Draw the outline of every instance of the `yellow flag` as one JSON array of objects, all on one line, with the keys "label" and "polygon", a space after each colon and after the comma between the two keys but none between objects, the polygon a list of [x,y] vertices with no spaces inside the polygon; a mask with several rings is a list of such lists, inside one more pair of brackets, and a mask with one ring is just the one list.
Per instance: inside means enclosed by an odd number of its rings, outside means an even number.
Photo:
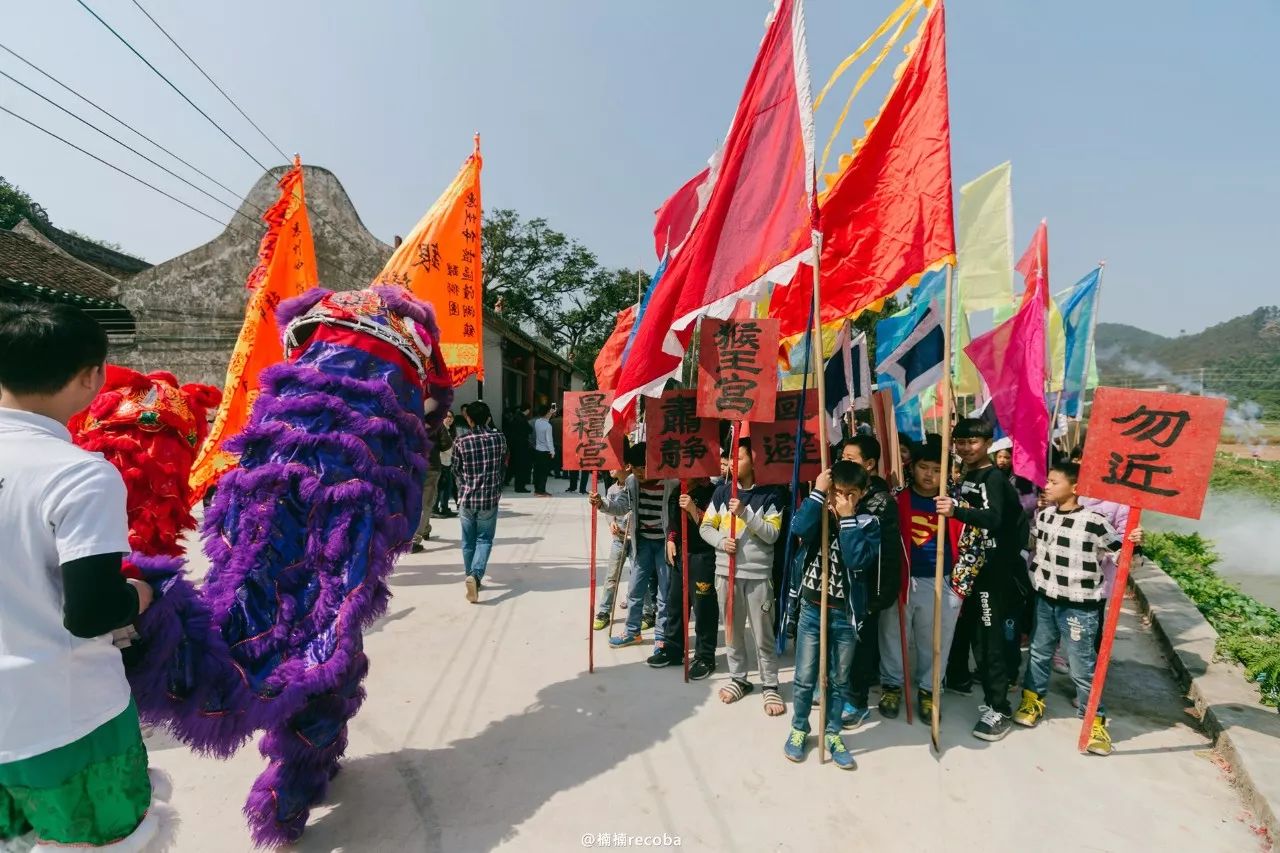
[{"label": "yellow flag", "polygon": [[483,163],[477,135],[473,153],[465,162],[456,178],[417,224],[375,279],[373,284],[399,284],[434,306],[440,331],[440,348],[455,388],[473,374],[484,381],[481,236],[482,216],[480,176]]},{"label": "yellow flag", "polygon": [[260,243],[258,263],[249,275],[246,284],[251,293],[246,309],[245,318],[229,363],[222,399],[213,424],[194,464],[189,479],[194,500],[198,500],[228,470],[238,464],[238,457],[222,448],[226,440],[240,433],[247,424],[252,407],[260,392],[259,377],[262,370],[284,360],[283,340],[276,323],[276,310],[283,300],[298,296],[318,283],[316,260],[305,200],[302,168],[296,156],[294,164],[279,180],[280,197],[262,216],[269,226]]},{"label": "yellow flag", "polygon": [[1008,305],[1012,297],[1013,247],[1012,235],[1011,163],[1005,162],[962,187],[957,230],[957,294],[961,311],[971,312]]},{"label": "yellow flag", "polygon": [[975,366],[964,352],[964,348],[972,340],[968,316],[964,310],[958,310],[955,319],[955,342],[953,346],[954,358],[953,369],[954,373],[953,384],[954,393],[958,395],[978,395],[981,391],[981,380]]}]

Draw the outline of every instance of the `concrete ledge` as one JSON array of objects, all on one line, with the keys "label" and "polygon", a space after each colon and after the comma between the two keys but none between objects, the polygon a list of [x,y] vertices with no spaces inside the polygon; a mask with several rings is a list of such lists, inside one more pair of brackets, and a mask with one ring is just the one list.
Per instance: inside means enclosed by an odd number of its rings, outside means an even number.
[{"label": "concrete ledge", "polygon": [[1238,786],[1250,808],[1276,839],[1280,837],[1280,714],[1260,703],[1257,691],[1246,679],[1243,668],[1236,663],[1216,659],[1215,650],[1218,634],[1176,583],[1152,561],[1135,559],[1130,578],[1139,602],[1150,617],[1155,633],[1208,730],[1215,738],[1216,748],[1231,762]]}]

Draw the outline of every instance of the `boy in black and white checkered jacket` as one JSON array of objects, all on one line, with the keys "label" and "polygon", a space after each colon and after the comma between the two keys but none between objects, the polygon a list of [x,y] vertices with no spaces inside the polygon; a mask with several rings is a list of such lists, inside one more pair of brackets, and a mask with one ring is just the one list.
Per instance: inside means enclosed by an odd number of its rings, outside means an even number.
[{"label": "boy in black and white checkered jacket", "polygon": [[[1030,575],[1035,592],[1035,623],[1021,701],[1013,720],[1026,727],[1034,727],[1044,715],[1052,658],[1060,639],[1064,644],[1081,716],[1089,701],[1096,661],[1096,638],[1102,629],[1106,600],[1102,556],[1122,549],[1122,535],[1115,530],[1106,516],[1080,505],[1075,491],[1080,465],[1066,462],[1052,466],[1043,495],[1049,505],[1037,512],[1034,536],[1035,554]],[[1104,710],[1100,704],[1087,751],[1105,756],[1112,751]],[[1136,528],[1131,536],[1136,543],[1141,541],[1141,528]]]}]

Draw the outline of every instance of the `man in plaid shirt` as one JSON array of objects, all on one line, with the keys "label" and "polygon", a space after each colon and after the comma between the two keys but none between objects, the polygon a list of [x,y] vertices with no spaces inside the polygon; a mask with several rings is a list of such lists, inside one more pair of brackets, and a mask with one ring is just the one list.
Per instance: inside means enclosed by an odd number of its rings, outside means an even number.
[{"label": "man in plaid shirt", "polygon": [[489,407],[483,402],[475,402],[462,409],[472,431],[456,441],[453,450],[453,469],[458,491],[457,499],[463,540],[462,547],[465,572],[466,597],[469,602],[476,603],[486,568],[496,528],[499,501],[508,451],[506,439],[493,425]]}]

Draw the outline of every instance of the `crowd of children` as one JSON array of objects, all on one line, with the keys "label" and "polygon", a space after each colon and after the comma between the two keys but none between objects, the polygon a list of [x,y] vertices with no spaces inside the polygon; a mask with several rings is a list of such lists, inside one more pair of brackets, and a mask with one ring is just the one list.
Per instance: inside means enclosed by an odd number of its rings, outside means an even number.
[{"label": "crowd of children", "polygon": [[[869,720],[871,688],[880,686],[879,715],[894,719],[910,701],[924,721],[932,716],[934,667],[943,667],[945,689],[965,696],[980,687],[983,699],[972,733],[984,741],[1000,741],[1017,725],[1033,727],[1044,717],[1049,678],[1056,668],[1071,675],[1080,715],[1087,705],[1126,508],[1076,496],[1079,462],[1058,459],[1040,493],[1012,472],[1007,458],[992,452],[992,426],[981,419],[964,418],[953,425],[954,460],[944,460],[941,435],[909,443],[902,487],[895,490],[879,475],[881,446],[873,436],[856,434],[840,443],[835,462],[797,499],[787,488],[757,484],[749,440],[723,450],[719,480],[649,480],[643,443],[628,447],[608,494],[590,496],[593,504],[612,517],[613,551],[595,629],[610,630],[616,591],[625,565],[631,564],[626,627],[609,641],[614,648],[643,644],[642,631],[655,627],[650,667],[680,666],[685,657],[683,554],[687,548],[694,643],[689,678],[701,681],[715,672],[718,629],[725,624],[728,677],[718,694],[724,704],[736,703],[755,690],[750,666],[753,658],[766,715],[785,715],[778,661],[788,641],[794,641],[793,712],[783,752],[792,762],[805,760],[822,666],[827,666],[827,701],[822,742],[838,769],[857,767],[841,733]],[[941,655],[935,660],[933,641],[940,524],[942,528]],[[1101,756],[1112,752],[1105,712],[1100,706],[1087,751]],[[819,660],[822,607],[827,615],[827,661]],[[733,611],[728,608],[730,560],[734,561]],[[1023,691],[1015,711],[1009,695],[1018,683]],[[654,618],[645,618],[645,601],[653,592]],[[1031,650],[1024,671],[1022,650]]]}]

